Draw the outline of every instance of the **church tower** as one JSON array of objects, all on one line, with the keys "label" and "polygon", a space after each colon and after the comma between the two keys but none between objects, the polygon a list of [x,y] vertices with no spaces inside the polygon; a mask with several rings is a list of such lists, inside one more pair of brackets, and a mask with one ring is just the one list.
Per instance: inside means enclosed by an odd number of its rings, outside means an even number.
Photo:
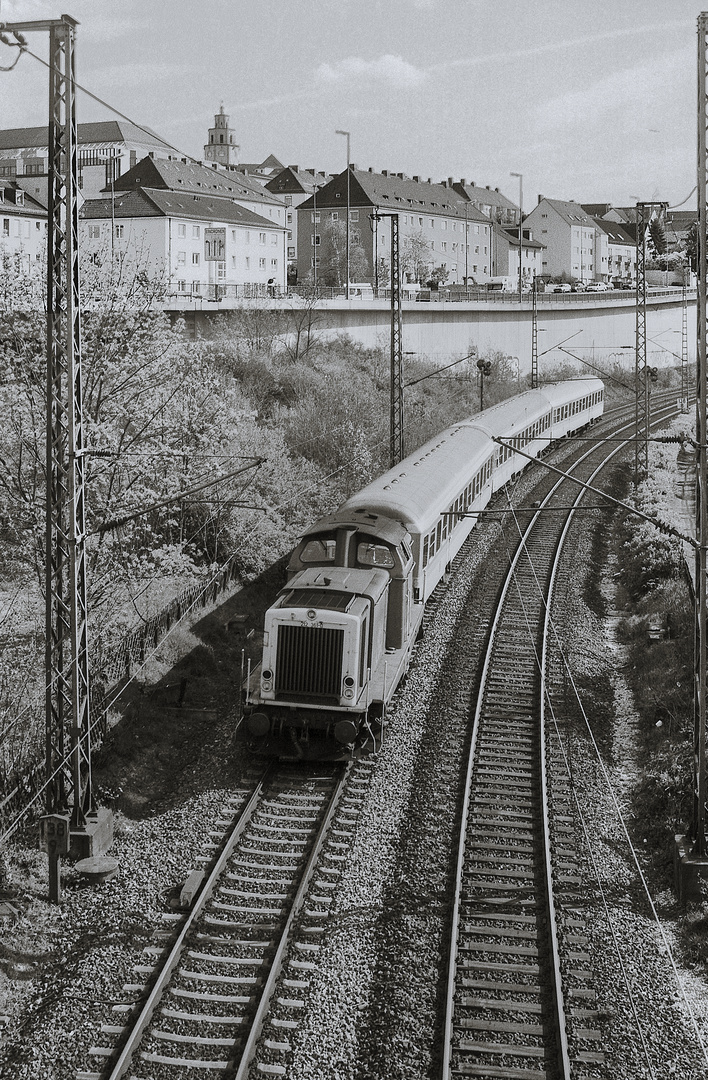
[{"label": "church tower", "polygon": [[228,124],[230,116],[224,113],[224,108],[222,102],[219,113],[214,116],[214,127],[209,130],[209,141],[204,146],[204,160],[210,162],[216,162],[222,165],[238,165],[239,146],[234,141],[234,135]]}]

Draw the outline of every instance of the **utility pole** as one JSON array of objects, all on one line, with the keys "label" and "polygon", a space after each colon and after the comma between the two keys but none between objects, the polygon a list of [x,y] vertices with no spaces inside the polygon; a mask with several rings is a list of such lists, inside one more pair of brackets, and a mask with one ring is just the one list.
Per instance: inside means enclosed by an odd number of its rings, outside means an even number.
[{"label": "utility pole", "polygon": [[708,109],[706,79],[708,72],[707,40],[708,36],[708,12],[701,12],[698,21],[699,48],[698,53],[698,163],[697,186],[698,216],[697,365],[696,439],[698,446],[698,465],[696,483],[696,536],[698,543],[696,558],[697,625],[696,688],[694,735],[694,764],[693,819],[691,829],[692,853],[701,858],[706,857],[706,775],[705,764],[706,714],[706,681],[708,674],[708,616],[707,595],[708,499],[706,379],[706,242],[708,238],[706,203],[708,196],[708,152],[707,139]]},{"label": "utility pole", "polygon": [[337,129],[335,133],[346,136],[347,156],[346,206],[346,287],[345,296],[348,301],[350,294],[350,172],[350,132]]},{"label": "utility pole", "polygon": [[404,442],[404,427],[402,329],[402,297],[400,267],[399,214],[391,214],[391,361],[390,384],[390,463],[391,467],[399,463],[405,455]]},{"label": "utility pole", "polygon": [[80,855],[94,855],[96,840],[105,851],[112,838],[112,822],[105,815],[97,841],[97,815],[92,790],[85,540],[85,444],[83,423],[78,235],[77,133],[75,109],[75,41],[77,22],[66,14],[58,20],[5,24],[3,30],[15,33],[38,31],[49,32],[49,62],[47,316],[46,536],[45,748],[46,790],[42,838],[50,863],[50,902],[60,901],[60,856],[69,849]]},{"label": "utility pole", "polygon": [[688,321],[687,317],[688,311],[686,273],[685,267],[682,277],[682,318],[681,341],[681,409],[683,413],[688,413],[688,332],[687,327]]},{"label": "utility pole", "polygon": [[391,223],[390,264],[391,311],[390,356],[390,448],[389,463],[392,468],[401,461],[405,455],[404,424],[404,391],[402,335],[402,296],[400,262],[399,217],[398,213],[380,213],[376,210],[371,217],[377,227],[379,221],[389,217]]},{"label": "utility pole", "polygon": [[519,227],[518,231],[519,247],[519,302],[522,302],[522,282],[523,278],[522,265],[523,241],[523,230],[522,228],[523,214],[522,206],[523,202],[523,187],[522,189],[523,174],[514,172],[510,172],[510,176],[518,178],[519,182]]},{"label": "utility pole", "polygon": [[677,893],[683,902],[700,896],[699,880],[708,878],[708,862],[706,846],[706,681],[708,674],[708,614],[707,591],[708,505],[707,433],[706,298],[706,257],[708,234],[706,208],[708,193],[708,12],[702,12],[698,18],[698,135],[697,174],[698,229],[697,242],[698,259],[697,276],[697,381],[696,424],[697,461],[696,486],[695,625],[694,676],[693,795],[692,818],[687,835],[676,837],[675,860]]},{"label": "utility pole", "polygon": [[636,203],[636,334],[635,357],[635,484],[638,483],[640,463],[639,431],[640,425],[640,397],[643,398],[644,430],[643,451],[643,467],[645,476],[648,470],[648,447],[650,412],[650,374],[647,368],[646,297],[646,234],[651,220],[656,217],[663,217],[668,204],[664,202],[645,202],[641,201]]},{"label": "utility pole", "polygon": [[532,284],[532,341],[531,364],[531,389],[538,389],[538,333],[537,318],[538,314],[537,309],[537,280],[534,272]]}]

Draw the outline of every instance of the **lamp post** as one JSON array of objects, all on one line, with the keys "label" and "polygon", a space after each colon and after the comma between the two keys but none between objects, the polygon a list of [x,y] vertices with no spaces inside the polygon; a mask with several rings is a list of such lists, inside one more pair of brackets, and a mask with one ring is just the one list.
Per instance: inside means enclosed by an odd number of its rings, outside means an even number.
[{"label": "lamp post", "polygon": [[350,287],[349,283],[350,279],[350,132],[338,129],[335,132],[346,137],[347,149],[347,182],[346,187],[347,191],[346,202],[346,287],[345,296],[348,301],[350,293]]},{"label": "lamp post", "polygon": [[523,177],[522,173],[511,172],[510,176],[518,178],[519,182],[519,301],[522,302],[522,265],[523,243],[523,234],[522,229],[523,211],[522,207],[523,201],[523,189],[522,185]]}]

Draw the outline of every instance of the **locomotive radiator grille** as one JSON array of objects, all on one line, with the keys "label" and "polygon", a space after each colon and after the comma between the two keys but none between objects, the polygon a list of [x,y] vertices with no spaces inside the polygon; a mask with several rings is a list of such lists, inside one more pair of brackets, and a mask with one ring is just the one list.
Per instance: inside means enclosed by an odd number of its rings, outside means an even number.
[{"label": "locomotive radiator grille", "polygon": [[278,630],[276,673],[276,686],[277,696],[305,695],[338,699],[341,691],[342,661],[344,629],[289,625],[279,625]]}]

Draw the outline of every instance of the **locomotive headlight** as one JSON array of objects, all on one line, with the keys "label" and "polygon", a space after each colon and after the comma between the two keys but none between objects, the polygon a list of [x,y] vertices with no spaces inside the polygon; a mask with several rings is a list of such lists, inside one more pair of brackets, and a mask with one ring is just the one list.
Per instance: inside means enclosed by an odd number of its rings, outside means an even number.
[{"label": "locomotive headlight", "polygon": [[354,690],[347,688],[349,689],[345,689],[344,693],[344,697],[349,699],[353,698],[354,694]]},{"label": "locomotive headlight", "polygon": [[307,614],[307,618],[313,621],[316,617],[316,611],[313,609],[308,609]]},{"label": "locomotive headlight", "polygon": [[261,674],[261,679],[262,689],[265,691],[270,691],[271,689],[272,672],[268,669],[264,669]]},{"label": "locomotive headlight", "polygon": [[351,676],[347,676],[343,679],[345,687],[353,687],[354,685],[354,680]]}]

